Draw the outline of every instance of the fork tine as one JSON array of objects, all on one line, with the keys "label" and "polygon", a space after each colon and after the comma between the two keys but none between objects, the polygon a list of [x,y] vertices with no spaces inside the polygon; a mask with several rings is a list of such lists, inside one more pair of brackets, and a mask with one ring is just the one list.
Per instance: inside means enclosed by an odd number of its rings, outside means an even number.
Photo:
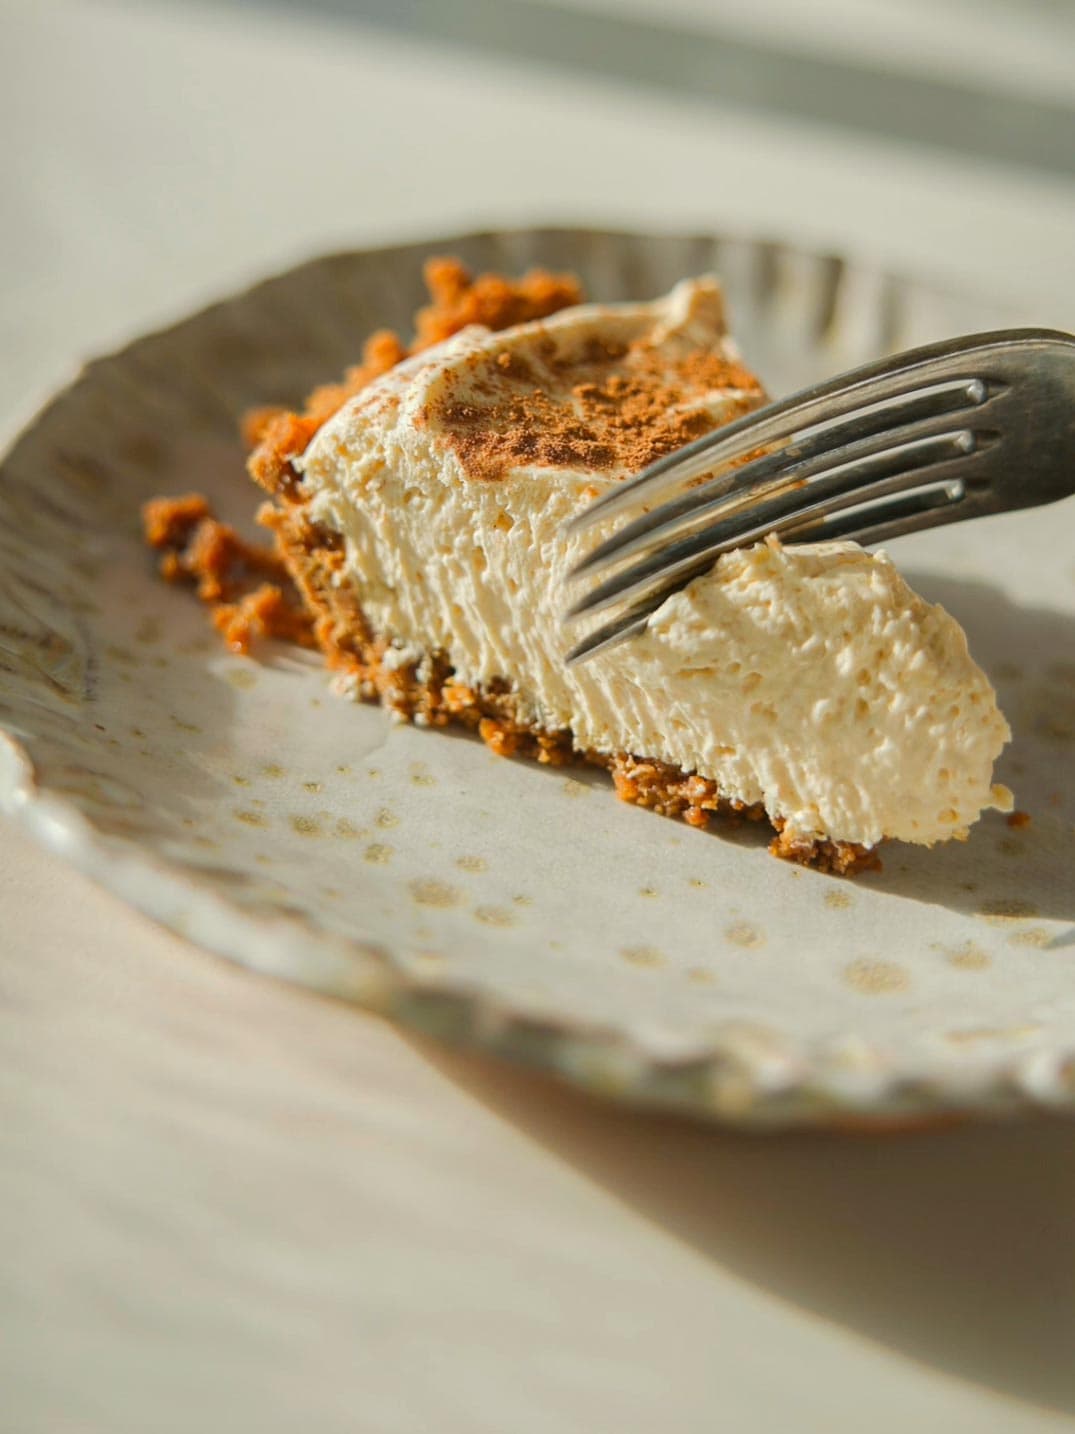
[{"label": "fork tine", "polygon": [[916,391],[897,404],[877,407],[812,432],[792,444],[710,480],[636,518],[591,551],[568,573],[568,581],[601,571],[699,519],[726,508],[738,508],[773,488],[777,479],[801,479],[881,449],[901,440],[908,441],[919,429],[925,437],[936,422],[973,406],[981,413],[990,404],[987,390],[978,380],[961,380]]},{"label": "fork tine", "polygon": [[884,358],[758,410],[715,430],[662,459],[589,504],[565,524],[565,532],[575,534],[639,501],[643,494],[647,502],[687,479],[727,464],[755,448],[785,441],[798,431],[824,421],[842,418],[864,407],[913,393],[924,386],[923,375],[932,373],[934,382],[963,377],[971,382],[973,374],[961,375],[952,365],[1004,335],[981,334],[913,349],[897,359]]},{"label": "fork tine", "polygon": [[958,459],[964,464],[979,444],[975,434],[965,429],[886,449],[826,471],[804,488],[798,478],[774,489],[774,495],[657,550],[597,585],[566,612],[567,619],[602,610],[641,591],[658,578],[672,578],[704,561],[711,562],[722,551],[779,530],[781,518],[806,518],[820,510],[837,512],[912,486],[920,487],[931,480],[923,476],[930,468]]},{"label": "fork tine", "polygon": [[965,515],[960,511],[968,502],[968,494],[957,479],[933,487],[896,495],[867,507],[859,506],[850,511],[843,511],[830,521],[823,516],[813,518],[781,535],[788,543],[824,542],[852,538],[863,546],[874,546],[910,532],[955,521]]},{"label": "fork tine", "polygon": [[639,615],[634,618],[628,613],[600,627],[572,647],[565,656],[565,664],[570,667],[604,650],[618,645],[643,632],[648,624],[649,617],[655,609],[641,604],[638,610]]},{"label": "fork tine", "polygon": [[[818,518],[780,535],[796,542],[815,542],[854,537],[864,544],[873,544],[913,531],[957,521],[964,498],[960,484],[951,482],[934,488],[895,495],[864,510],[860,503],[854,511],[843,513],[832,524]],[[571,648],[565,658],[566,665],[572,666],[628,640],[645,629],[650,618],[670,596],[686,587],[696,577],[708,570],[712,563],[712,555],[698,561],[687,571],[653,589],[622,613],[595,629]]]}]

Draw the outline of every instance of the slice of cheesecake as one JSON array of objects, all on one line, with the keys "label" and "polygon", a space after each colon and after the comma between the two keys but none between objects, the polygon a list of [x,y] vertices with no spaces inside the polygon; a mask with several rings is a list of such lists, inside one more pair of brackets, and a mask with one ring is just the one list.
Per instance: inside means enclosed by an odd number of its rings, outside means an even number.
[{"label": "slice of cheesecake", "polygon": [[[720,809],[768,816],[777,830],[775,852],[841,872],[871,863],[873,849],[886,837],[928,844],[965,834],[985,806],[1010,807],[1010,794],[993,784],[993,763],[1011,734],[955,620],[910,591],[887,556],[844,543],[784,548],[774,539],[724,556],[712,571],[663,603],[642,635],[571,670],[564,665],[565,574],[605,530],[566,539],[562,524],[585,504],[658,457],[761,404],[765,396],[727,335],[720,285],[704,276],[651,303],[570,306],[499,331],[475,324],[393,365],[341,404],[291,456],[268,521],[315,621],[317,639],[347,692],[382,701],[402,718],[429,726],[460,722],[477,728],[494,750],[556,763],[578,756],[611,769],[620,796],[701,826]],[[265,482],[264,455],[255,454],[252,471]]]}]

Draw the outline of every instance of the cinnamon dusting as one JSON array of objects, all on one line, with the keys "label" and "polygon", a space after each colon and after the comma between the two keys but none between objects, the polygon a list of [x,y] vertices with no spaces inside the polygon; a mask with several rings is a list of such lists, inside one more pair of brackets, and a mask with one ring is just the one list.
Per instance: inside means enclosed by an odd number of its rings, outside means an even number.
[{"label": "cinnamon dusting", "polygon": [[[670,358],[647,332],[629,344],[589,337],[574,351],[561,351],[551,337],[537,344],[532,359],[506,349],[491,357],[479,355],[459,373],[446,378],[443,397],[430,404],[421,419],[442,431],[471,479],[496,480],[514,467],[539,466],[597,472],[619,469],[632,474],[757,405],[763,396],[758,380],[744,365],[721,354],[694,349]],[[718,419],[703,403],[710,394],[740,390],[742,396],[728,403]]]}]

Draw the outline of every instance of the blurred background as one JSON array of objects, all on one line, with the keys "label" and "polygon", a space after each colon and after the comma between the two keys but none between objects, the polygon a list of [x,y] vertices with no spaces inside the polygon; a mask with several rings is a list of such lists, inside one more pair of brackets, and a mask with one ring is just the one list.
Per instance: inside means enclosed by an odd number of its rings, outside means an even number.
[{"label": "blurred background", "polygon": [[[883,1140],[797,1137],[761,1142],[596,1105],[530,1077],[402,1038],[388,1026],[231,969],[154,928],[0,822],[0,1001],[3,1116],[0,1233],[35,1227],[48,1235],[0,1255],[0,1434],[171,1434],[172,1430],[465,1431],[519,1434],[732,1430],[803,1434],[1039,1434],[1074,1427],[1071,1130],[1044,1122]],[[964,289],[1014,296],[1032,321],[1075,327],[1075,0],[21,0],[0,0],[0,441],[86,358],[300,259],[336,249],[536,222],[725,231],[792,241]]]},{"label": "blurred background", "polygon": [[1075,255],[1075,6],[1064,0],[587,0],[0,0],[5,79],[0,95],[4,180],[0,193],[4,256],[0,342],[0,420],[13,421],[79,357],[292,261],[327,249],[532,220],[730,229],[792,239],[962,283],[1060,299]]}]

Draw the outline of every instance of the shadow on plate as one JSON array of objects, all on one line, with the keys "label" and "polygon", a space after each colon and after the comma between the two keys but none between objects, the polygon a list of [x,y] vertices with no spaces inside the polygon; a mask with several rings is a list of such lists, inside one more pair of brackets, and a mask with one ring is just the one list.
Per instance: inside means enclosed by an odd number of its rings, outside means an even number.
[{"label": "shadow on plate", "polygon": [[921,1363],[1004,1394],[1075,1413],[1075,1221],[1075,1126],[1042,1118],[1011,1124],[973,1125],[885,1136],[803,1132],[764,1136],[733,1133],[683,1119],[613,1107],[541,1076],[418,1038],[407,1038],[430,1064],[608,1192],[730,1273],[787,1302]]},{"label": "shadow on plate", "polygon": [[[970,914],[1002,915],[1010,913],[1075,923],[1075,867],[1071,853],[1071,814],[1063,806],[1075,784],[1075,617],[1051,610],[1022,607],[987,583],[910,573],[907,581],[930,602],[940,602],[966,628],[972,653],[997,688],[1001,706],[1013,730],[1013,740],[998,763],[997,778],[1014,789],[1017,807],[1031,812],[1031,824],[1016,830],[997,812],[986,813],[965,842],[951,842],[928,849],[895,842],[882,850],[883,871],[859,877],[864,890],[872,889]],[[716,819],[707,830],[707,838],[749,849],[757,861],[773,836],[769,823]],[[613,799],[608,774],[595,768],[573,767],[569,776]],[[448,728],[435,736],[476,742],[475,734]],[[1064,935],[1051,945],[1068,945],[1072,938]]]},{"label": "shadow on plate", "polygon": [[997,765],[997,779],[1013,788],[1017,807],[1030,813],[1031,823],[1013,830],[998,813],[986,813],[965,843],[952,842],[930,849],[898,844],[883,849],[883,872],[862,879],[871,888],[965,912],[1000,911],[1014,903],[1023,915],[1075,922],[1075,864],[1072,860],[1070,798],[1075,776],[1075,617],[1053,610],[1020,606],[988,583],[909,572],[908,581],[928,601],[941,603],[966,629],[971,652],[995,686],[1014,736]]}]

